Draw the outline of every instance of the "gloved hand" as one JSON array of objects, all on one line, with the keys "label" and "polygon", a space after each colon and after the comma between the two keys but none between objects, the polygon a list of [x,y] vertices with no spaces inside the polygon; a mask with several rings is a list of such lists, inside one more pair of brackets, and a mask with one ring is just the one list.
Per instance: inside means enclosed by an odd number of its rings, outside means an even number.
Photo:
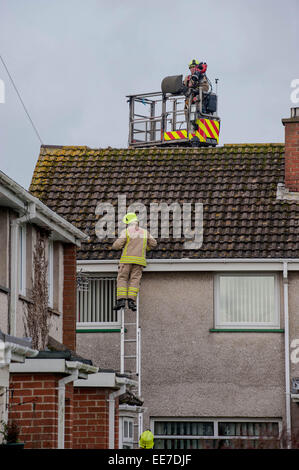
[{"label": "gloved hand", "polygon": [[181,91],[179,92],[187,96],[186,94],[188,93],[189,88],[187,86],[183,85],[182,86],[179,91]]}]

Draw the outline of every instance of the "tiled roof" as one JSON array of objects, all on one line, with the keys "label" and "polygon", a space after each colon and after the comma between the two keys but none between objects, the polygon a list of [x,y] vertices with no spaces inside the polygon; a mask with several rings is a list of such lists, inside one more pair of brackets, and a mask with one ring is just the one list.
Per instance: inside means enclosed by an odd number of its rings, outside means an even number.
[{"label": "tiled roof", "polygon": [[116,207],[118,194],[126,194],[128,205],[137,201],[144,203],[148,207],[151,202],[182,203],[203,203],[203,244],[199,250],[185,250],[184,239],[158,239],[158,246],[148,253],[148,258],[285,258],[299,258],[299,203],[276,199],[277,183],[284,183],[284,144],[236,144],[212,148],[193,148],[93,149],[86,147],[64,147],[46,146],[42,147],[29,190],[60,215],[76,226],[90,235],[90,242],[83,243],[78,255],[78,259],[119,259],[119,252],[110,249],[113,240],[99,240],[95,235],[96,207],[99,202],[110,202]]}]

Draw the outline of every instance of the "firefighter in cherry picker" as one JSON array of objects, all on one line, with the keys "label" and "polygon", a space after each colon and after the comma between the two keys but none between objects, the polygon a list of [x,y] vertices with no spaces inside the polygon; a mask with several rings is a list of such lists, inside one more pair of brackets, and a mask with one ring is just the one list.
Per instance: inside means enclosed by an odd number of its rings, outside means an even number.
[{"label": "firefighter in cherry picker", "polygon": [[143,269],[146,265],[146,252],[157,245],[156,241],[147,230],[139,227],[138,219],[135,213],[127,213],[122,221],[128,225],[126,229],[122,231],[119,238],[113,243],[112,248],[118,250],[123,249],[118,268],[117,287],[117,302],[113,309],[118,310],[126,306],[126,301],[128,302],[128,306],[131,310],[136,311],[136,301],[142,276]]},{"label": "firefighter in cherry picker", "polygon": [[[185,77],[183,83],[183,91],[186,97],[184,110],[185,110],[186,121],[187,119],[187,112],[189,105],[199,100],[199,89],[201,88],[203,92],[208,92],[210,87],[209,82],[206,75],[207,65],[205,62],[200,62],[196,59],[192,59],[189,64],[190,74]],[[189,102],[191,98],[191,103]]]}]

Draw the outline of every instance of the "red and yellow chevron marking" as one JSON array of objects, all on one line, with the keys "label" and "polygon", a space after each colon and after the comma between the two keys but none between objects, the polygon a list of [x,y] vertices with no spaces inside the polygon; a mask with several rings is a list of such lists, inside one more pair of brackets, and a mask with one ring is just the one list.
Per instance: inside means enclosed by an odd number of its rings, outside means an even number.
[{"label": "red and yellow chevron marking", "polygon": [[[219,144],[219,136],[220,122],[216,120],[200,118],[196,122],[198,126],[197,132],[189,133],[189,140],[193,138],[194,136],[198,137],[201,142],[206,142],[207,138],[215,139]],[[168,141],[188,139],[187,130],[180,130],[174,131],[164,132],[164,141]]]},{"label": "red and yellow chevron marking", "polygon": [[[219,133],[220,125],[219,121],[216,120],[200,118],[196,122],[198,125],[198,129],[195,134],[199,139],[200,141],[205,142],[207,138],[215,139],[219,144]],[[189,134],[189,139],[192,138]]]},{"label": "red and yellow chevron marking", "polygon": [[174,131],[164,132],[164,140],[166,141],[177,140],[186,139],[188,138],[187,134],[187,130],[177,130],[179,131]]}]

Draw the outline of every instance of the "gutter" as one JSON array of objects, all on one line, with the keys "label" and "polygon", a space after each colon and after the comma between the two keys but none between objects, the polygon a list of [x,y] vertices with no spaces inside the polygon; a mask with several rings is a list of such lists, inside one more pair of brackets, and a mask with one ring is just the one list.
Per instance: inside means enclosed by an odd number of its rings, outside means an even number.
[{"label": "gutter", "polygon": [[120,389],[109,394],[108,402],[109,404],[109,444],[108,448],[111,449],[115,449],[115,398],[125,393],[126,389],[126,384],[122,385]]},{"label": "gutter", "polygon": [[[70,239],[72,235],[75,239],[76,246],[80,246],[80,240],[88,240],[90,237],[62,217],[57,214],[40,201],[40,200],[32,195],[26,190],[21,186],[6,175],[0,170],[0,182],[5,186],[14,194],[18,196],[30,206],[33,205],[37,208],[36,212],[35,217],[43,219],[44,215],[48,220],[48,225],[50,220],[55,224],[63,229],[69,233]],[[22,209],[21,208],[15,209],[19,211]],[[5,196],[9,198],[9,194]],[[42,220],[43,224],[46,221]]]},{"label": "gutter", "polygon": [[[285,258],[270,259],[266,258],[240,258],[198,259],[182,258],[180,259],[151,259],[147,261],[147,266],[145,272],[176,272],[188,271],[193,272],[234,271],[282,271],[282,263],[286,261],[289,265],[288,271],[299,271],[299,258],[295,258],[291,259]],[[105,272],[116,273],[118,266],[118,259],[113,260],[77,260],[77,265],[78,271],[82,270],[82,272],[88,273],[92,276],[93,273]]]},{"label": "gutter", "polygon": [[284,261],[283,266],[283,276],[284,298],[284,327],[285,333],[284,337],[285,353],[285,395],[286,417],[286,428],[287,446],[290,450],[291,446],[291,404],[290,381],[290,359],[289,336],[289,316],[288,293],[288,263]]},{"label": "gutter", "polygon": [[28,358],[37,356],[39,352],[38,350],[31,349],[30,347],[22,346],[22,345],[10,342],[5,342],[4,345],[4,359],[3,357],[4,362],[0,364],[0,368],[4,366],[6,366],[10,364],[13,359],[13,361],[24,362],[24,357],[28,357]]}]

